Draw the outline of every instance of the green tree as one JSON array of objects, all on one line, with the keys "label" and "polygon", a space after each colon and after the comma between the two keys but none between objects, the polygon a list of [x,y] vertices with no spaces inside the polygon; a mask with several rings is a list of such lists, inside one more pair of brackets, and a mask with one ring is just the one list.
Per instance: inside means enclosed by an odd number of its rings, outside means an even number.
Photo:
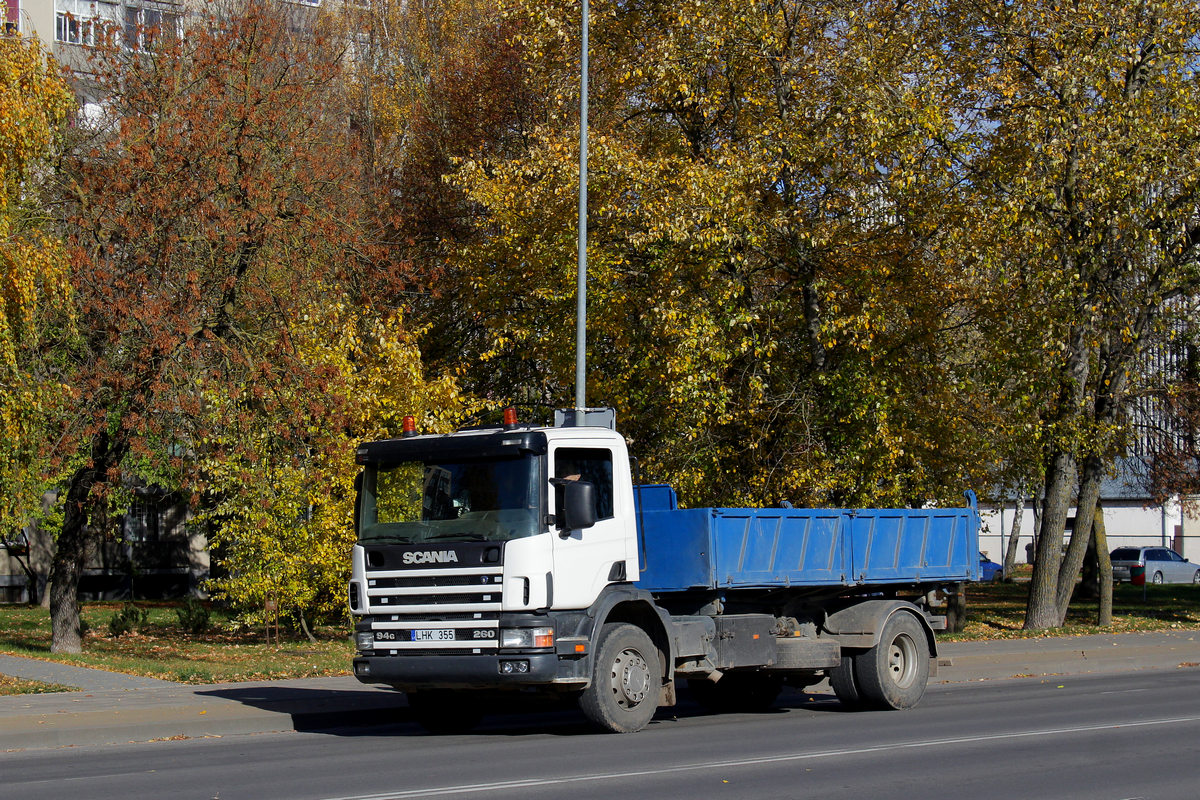
[{"label": "green tree", "polygon": [[[589,343],[591,398],[617,406],[622,425],[654,471],[678,481],[690,501],[756,502],[785,497],[804,503],[874,504],[953,500],[969,482],[980,482],[993,462],[979,421],[994,410],[971,405],[979,369],[963,353],[971,287],[942,249],[959,202],[953,156],[932,144],[955,136],[959,124],[943,99],[956,89],[936,38],[947,24],[937,4],[767,2],[594,4],[593,81]],[[470,159],[453,176],[480,208],[478,239],[460,253],[461,302],[478,334],[464,366],[468,389],[546,408],[570,398],[576,139],[577,8],[564,4],[515,3],[510,10],[534,95],[546,98],[547,112],[530,131],[524,152]]]},{"label": "green tree", "polygon": [[[1141,358],[1169,303],[1195,293],[1198,285],[1196,217],[1200,136],[1196,49],[1200,16],[1191,2],[977,3],[969,7],[971,44],[960,51],[979,69],[971,75],[974,108],[987,110],[977,121],[980,148],[970,157],[974,233],[980,250],[981,285],[991,286],[996,300],[1022,312],[991,316],[990,338],[1026,358],[1039,407],[1030,434],[1040,446],[1045,500],[1026,626],[1035,629],[1061,625],[1086,551],[1101,482],[1126,443],[1126,405],[1142,364]],[[1063,557],[1063,532],[1073,497],[1076,505],[1075,535]]]},{"label": "green tree", "polygon": [[355,540],[353,513],[356,445],[361,441],[399,435],[404,414],[416,415],[425,430],[450,431],[462,405],[454,381],[444,378],[427,382],[422,374],[420,353],[398,315],[383,319],[332,291],[289,326],[289,336],[303,365],[321,377],[316,384],[278,387],[259,398],[241,387],[213,387],[207,401],[212,417],[201,466],[208,498],[197,520],[211,529],[210,544],[220,555],[222,575],[211,584],[214,594],[254,617],[269,598],[276,601],[279,613],[307,628],[307,621],[340,620],[344,615],[349,550]]}]

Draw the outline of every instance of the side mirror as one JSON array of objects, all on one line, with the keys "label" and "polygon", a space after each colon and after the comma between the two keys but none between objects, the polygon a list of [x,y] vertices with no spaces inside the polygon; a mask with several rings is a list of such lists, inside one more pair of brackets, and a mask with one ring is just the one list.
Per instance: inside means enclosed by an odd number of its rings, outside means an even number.
[{"label": "side mirror", "polygon": [[555,483],[562,488],[562,503],[558,519],[560,529],[566,531],[587,529],[595,525],[597,520],[596,507],[596,490],[593,483],[586,481],[563,481]]}]

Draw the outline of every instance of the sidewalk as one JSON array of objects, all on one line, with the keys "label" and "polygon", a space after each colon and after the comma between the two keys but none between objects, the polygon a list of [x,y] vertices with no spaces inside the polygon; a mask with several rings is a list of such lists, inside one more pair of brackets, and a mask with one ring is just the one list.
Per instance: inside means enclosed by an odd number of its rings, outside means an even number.
[{"label": "sidewalk", "polygon": [[290,680],[199,685],[189,685],[31,659],[0,655],[0,674],[79,688],[72,692],[0,696],[0,751],[214,736],[296,730],[317,730],[349,725],[382,724],[391,721],[406,704],[402,694],[389,689],[365,686],[351,676]]},{"label": "sidewalk", "polygon": [[[327,678],[192,686],[28,659],[0,655],[0,674],[79,687],[79,691],[39,695],[0,696],[0,753],[6,751],[297,730],[321,730],[388,723],[398,718],[406,704],[402,693],[361,684],[351,676]],[[1065,637],[940,644],[939,671],[930,683],[954,683],[1071,674],[1107,673],[1200,666],[1200,630],[1179,632]]]},{"label": "sidewalk", "polygon": [[949,683],[1072,674],[1116,673],[1148,669],[1175,669],[1181,666],[1200,666],[1200,631],[1185,630],[1175,632],[1137,633],[946,643],[939,643],[939,669],[931,683]]}]

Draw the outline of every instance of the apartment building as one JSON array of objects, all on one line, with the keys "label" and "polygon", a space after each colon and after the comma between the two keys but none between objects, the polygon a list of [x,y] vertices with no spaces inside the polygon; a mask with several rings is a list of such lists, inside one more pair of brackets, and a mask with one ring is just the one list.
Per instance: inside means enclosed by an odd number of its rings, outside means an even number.
[{"label": "apartment building", "polygon": [[61,60],[70,60],[70,45],[91,45],[102,25],[121,29],[131,47],[144,46],[145,31],[152,29],[167,31],[178,30],[181,14],[181,4],[148,0],[11,0],[7,0],[5,15],[6,32],[39,38]]}]

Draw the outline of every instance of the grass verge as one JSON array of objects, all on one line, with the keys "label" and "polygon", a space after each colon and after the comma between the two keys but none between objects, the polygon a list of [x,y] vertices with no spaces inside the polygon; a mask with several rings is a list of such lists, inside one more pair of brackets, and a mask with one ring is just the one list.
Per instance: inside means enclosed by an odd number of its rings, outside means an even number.
[{"label": "grass verge", "polygon": [[1186,584],[1153,586],[1137,587],[1127,583],[1117,584],[1114,589],[1112,626],[1101,628],[1096,623],[1098,600],[1078,598],[1072,602],[1064,627],[1050,631],[1022,631],[1029,588],[1028,582],[998,583],[969,585],[967,592],[967,623],[963,633],[939,635],[939,640],[962,641],[1084,635],[1088,634],[1160,631],[1184,629],[1200,629],[1200,585]]},{"label": "grass verge", "polygon": [[148,620],[137,632],[115,637],[108,634],[108,621],[123,608],[121,603],[91,603],[83,605],[82,616],[88,629],[81,654],[50,654],[51,628],[47,610],[25,606],[0,606],[0,653],[34,658],[192,684],[329,676],[347,673],[353,653],[348,628],[319,628],[313,632],[318,642],[287,640],[268,644],[261,629],[249,631],[218,609],[213,609],[209,631],[198,634],[185,633],[176,614],[177,603],[137,603],[149,612]]},{"label": "grass verge", "polygon": [[38,694],[69,691],[73,691],[71,687],[37,681],[25,680],[4,675],[0,675],[0,696],[13,695]]}]

